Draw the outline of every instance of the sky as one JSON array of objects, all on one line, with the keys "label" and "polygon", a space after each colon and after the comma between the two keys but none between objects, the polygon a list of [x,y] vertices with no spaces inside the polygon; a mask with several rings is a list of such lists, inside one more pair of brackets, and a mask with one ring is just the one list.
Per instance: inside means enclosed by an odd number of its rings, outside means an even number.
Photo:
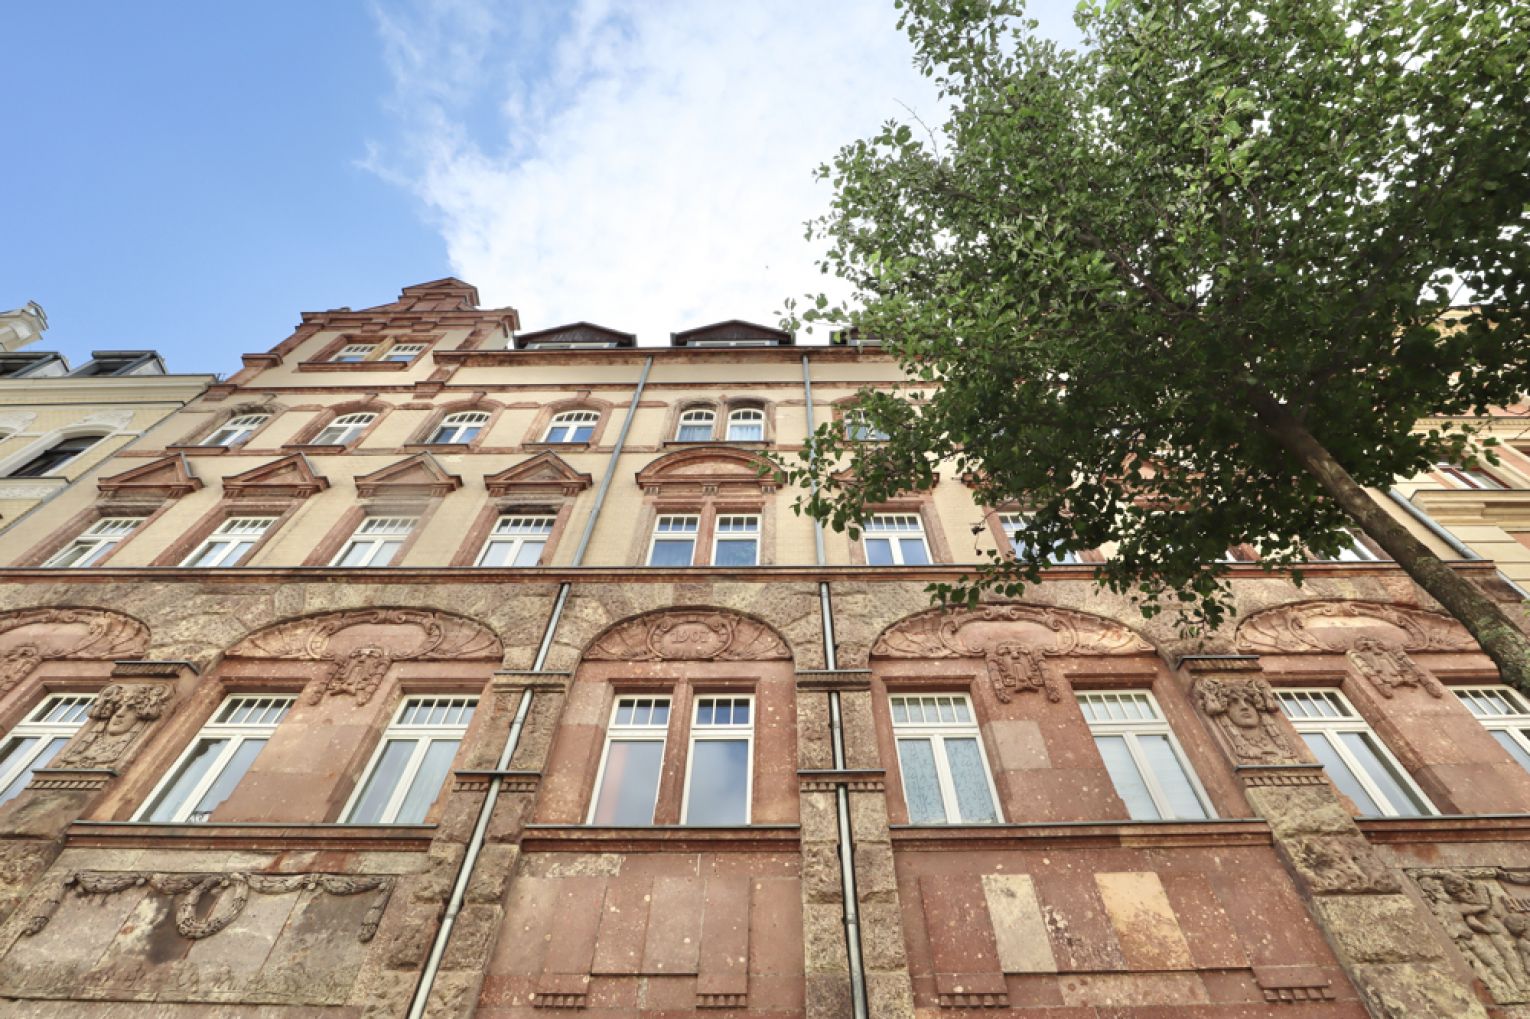
[{"label": "sky", "polygon": [[[290,334],[302,311],[386,303],[405,285],[455,274],[478,287],[486,306],[516,306],[526,331],[583,319],[638,334],[640,343],[667,343],[669,332],[736,317],[775,325],[786,299],[827,289],[802,224],[826,210],[831,192],[812,173],[842,145],[872,133],[886,119],[939,121],[934,90],[916,72],[890,0],[376,0],[270,1],[260,4],[17,3],[6,11],[7,59],[0,62],[8,141],[0,167],[0,310],[38,301],[51,323],[37,349],[60,350],[78,364],[94,349],[160,349],[172,371],[234,373],[241,353],[269,349]],[[1070,0],[1031,5],[1047,34],[1075,43]]]}]

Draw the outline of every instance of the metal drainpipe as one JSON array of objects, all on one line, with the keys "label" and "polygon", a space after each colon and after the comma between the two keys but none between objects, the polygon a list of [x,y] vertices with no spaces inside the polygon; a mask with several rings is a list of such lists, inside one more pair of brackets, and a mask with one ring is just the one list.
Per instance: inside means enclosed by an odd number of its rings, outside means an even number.
[{"label": "metal drainpipe", "polygon": [[[860,931],[848,789],[845,781],[837,781],[835,786],[838,851],[844,908],[843,912],[853,1016],[857,1019],[865,1019],[869,1016]],[[830,587],[828,581],[819,581],[819,594],[825,665],[830,672],[838,669]],[[846,763],[840,695],[837,690],[829,692],[832,761],[835,771],[844,771]],[[807,427],[810,434],[815,429],[809,357],[803,353],[802,362]],[[826,566],[826,559],[822,523],[815,520],[815,550],[817,566]]]},{"label": "metal drainpipe", "polygon": [[[1413,519],[1442,541],[1464,560],[1480,560],[1484,558],[1460,541],[1454,534],[1435,521],[1395,487],[1388,490],[1387,495]],[[1510,578],[1500,568],[1497,572],[1501,580],[1505,583],[1522,598],[1530,599],[1530,593]]]},{"label": "metal drainpipe", "polygon": [[[464,854],[448,902],[447,907],[407,1014],[408,1019],[421,1019],[457,917],[460,913],[476,861],[486,840],[487,829],[503,785],[503,773],[507,770],[516,750],[533,698],[529,689],[522,696]],[[651,354],[646,358],[631,403],[620,430],[571,566],[581,566],[644,390],[653,361]],[[559,622],[571,590],[571,582],[563,581],[560,587],[531,670],[538,673],[544,669]]]}]

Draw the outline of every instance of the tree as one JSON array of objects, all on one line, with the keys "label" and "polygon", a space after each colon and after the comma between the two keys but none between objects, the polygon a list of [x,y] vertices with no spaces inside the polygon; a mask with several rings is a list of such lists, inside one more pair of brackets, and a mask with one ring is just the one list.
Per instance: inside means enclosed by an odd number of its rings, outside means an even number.
[{"label": "tree", "polygon": [[1230,606],[1221,558],[1232,544],[1253,544],[1271,571],[1334,555],[1355,527],[1371,537],[1475,636],[1511,684],[1530,691],[1530,644],[1501,605],[1430,552],[1366,493],[1447,460],[1495,459],[1466,422],[1414,430],[1425,415],[1482,415],[1529,392],[1530,140],[1530,7],[1491,0],[1108,0],[1079,7],[1084,47],[1067,51],[1038,36],[1017,0],[901,0],[901,25],[950,112],[938,131],[896,122],[843,148],[820,172],[835,188],[829,212],[808,229],[828,243],[821,269],[849,281],[852,300],[836,307],[821,297],[801,317],[879,337],[912,378],[902,391],[862,393],[861,409],[887,441],[859,442],[829,424],[818,429],[799,459],[780,463],[790,480],[813,488],[798,508],[853,534],[869,505],[932,484],[937,463],[952,463],[985,505],[1019,504],[1026,512],[1020,558],[995,555],[959,583],[931,585],[940,598],[973,602],[983,590],[1014,596],[1037,579],[1047,553],[1116,545],[1095,580],[1132,597],[1150,615],[1172,606],[1184,626],[1217,625]]}]

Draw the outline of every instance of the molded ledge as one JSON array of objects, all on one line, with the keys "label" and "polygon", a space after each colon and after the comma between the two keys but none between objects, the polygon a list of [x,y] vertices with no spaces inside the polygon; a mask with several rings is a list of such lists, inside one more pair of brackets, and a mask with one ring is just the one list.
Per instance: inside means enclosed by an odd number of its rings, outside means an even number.
[{"label": "molded ledge", "polygon": [[957,850],[1090,848],[1104,846],[1131,848],[1256,846],[1273,846],[1273,833],[1263,819],[1224,819],[1192,822],[1122,821],[946,826],[891,824],[891,841],[895,849],[907,851],[948,851]]},{"label": "molded ledge", "polygon": [[520,844],[523,852],[651,853],[658,852],[797,852],[800,847],[800,828],[797,824],[724,827],[703,827],[662,825],[641,827],[605,827],[582,825],[527,824]]},{"label": "molded ledge", "polygon": [[83,820],[74,822],[66,831],[66,845],[114,848],[144,848],[169,851],[211,849],[273,851],[305,850],[388,852],[428,852],[437,825],[372,825],[228,822],[199,824],[172,824],[140,822]]}]

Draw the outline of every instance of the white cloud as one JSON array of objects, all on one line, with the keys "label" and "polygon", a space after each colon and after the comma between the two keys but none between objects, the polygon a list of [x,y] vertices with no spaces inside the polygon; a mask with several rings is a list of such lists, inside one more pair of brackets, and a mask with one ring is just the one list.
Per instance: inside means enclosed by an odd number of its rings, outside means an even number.
[{"label": "white cloud", "polygon": [[[718,0],[581,0],[569,10],[458,0],[376,11],[408,145],[374,150],[368,161],[379,172],[412,188],[440,226],[454,273],[478,285],[486,302],[519,307],[526,330],[583,319],[638,333],[642,343],[666,343],[670,331],[735,317],[773,324],[784,298],[826,288],[802,223],[825,210],[831,194],[812,174],[838,147],[913,109],[932,123],[939,119],[933,88],[912,69],[912,51],[889,0],[722,2]],[[518,10],[513,25],[492,12]]]}]

